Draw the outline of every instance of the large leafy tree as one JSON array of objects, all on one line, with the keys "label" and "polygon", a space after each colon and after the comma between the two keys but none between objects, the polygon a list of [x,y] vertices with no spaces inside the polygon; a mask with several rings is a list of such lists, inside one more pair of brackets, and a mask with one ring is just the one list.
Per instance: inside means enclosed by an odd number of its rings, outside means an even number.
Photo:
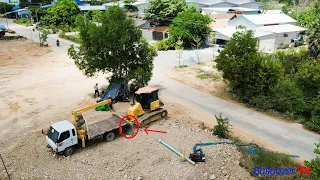
[{"label": "large leafy tree", "polygon": [[179,14],[177,13],[184,11],[186,7],[187,9],[187,4],[185,0],[150,0],[150,5],[146,8],[145,9],[145,15],[146,19],[151,20],[151,21],[160,25],[169,25],[174,18]]},{"label": "large leafy tree", "polygon": [[76,17],[80,12],[80,10],[78,6],[74,0],[61,0],[57,2],[56,2],[53,7],[50,7],[47,11],[47,15],[45,16],[41,19],[41,23],[45,25],[52,25],[57,26],[62,25],[66,25],[70,26],[74,24]]},{"label": "large leafy tree", "polygon": [[213,20],[206,15],[201,15],[200,11],[194,10],[196,11],[186,10],[186,11],[179,13],[177,17],[175,18],[174,18],[173,22],[170,26],[169,35],[170,33],[170,38],[175,39],[173,40],[177,41],[179,37],[180,37],[183,42],[185,47],[190,47],[194,41],[194,37],[198,37],[203,41],[210,32],[210,27],[209,29],[208,25]]},{"label": "large leafy tree", "polygon": [[252,98],[260,96],[267,96],[271,91],[277,84],[283,75],[283,67],[279,61],[275,61],[269,58],[269,56],[265,56],[259,53],[257,49],[257,40],[254,36],[253,31],[240,28],[238,32],[234,33],[227,45],[225,49],[220,53],[216,60],[217,64],[217,68],[223,72],[223,77],[228,81],[232,91],[234,92],[241,101],[249,103],[251,102]]},{"label": "large leafy tree", "polygon": [[317,59],[320,53],[320,19],[320,15],[318,15],[318,18],[312,23],[311,24],[310,28],[308,32],[308,46],[309,56],[315,59]]},{"label": "large leafy tree", "polygon": [[140,10],[135,6],[132,4],[138,1],[136,0],[124,0],[125,6],[124,4],[124,9],[130,12],[136,12]]},{"label": "large leafy tree", "polygon": [[96,26],[95,24],[88,21],[79,15],[77,22],[80,29],[80,36],[82,40],[79,48],[72,46],[69,49],[68,53],[71,58],[74,59],[76,65],[85,75],[90,77],[95,75],[99,72],[112,72],[114,78],[128,79],[135,78],[142,84],[147,84],[152,75],[153,63],[153,59],[156,55],[156,52],[142,37],[141,31],[135,27],[132,18],[126,16],[125,12],[119,6],[111,6],[107,11],[102,13],[101,26]]},{"label": "large leafy tree", "polygon": [[38,7],[34,8],[32,8],[30,9],[32,18],[36,21],[40,21],[42,17],[44,17],[46,14],[46,10],[42,8]]},{"label": "large leafy tree", "polygon": [[14,6],[14,5],[1,2],[0,3],[0,14],[5,14],[6,12],[10,12]]}]

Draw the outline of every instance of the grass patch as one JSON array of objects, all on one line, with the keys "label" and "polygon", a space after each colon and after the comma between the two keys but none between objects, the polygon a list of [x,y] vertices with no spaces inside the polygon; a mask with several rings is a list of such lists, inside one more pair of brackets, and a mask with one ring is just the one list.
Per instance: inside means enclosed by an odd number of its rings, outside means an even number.
[{"label": "grass patch", "polygon": [[208,73],[204,72],[200,72],[202,73],[199,73],[196,77],[200,79],[212,79],[213,81],[218,80],[222,78],[221,75],[217,74]]},{"label": "grass patch", "polygon": [[[265,153],[254,154],[250,154],[248,153],[249,147],[243,147],[237,146],[238,151],[241,152],[243,158],[242,158],[240,162],[240,166],[244,167],[250,174],[258,179],[264,180],[271,179],[277,179],[281,180],[290,179],[300,179],[307,180],[312,179],[304,174],[300,176],[299,171],[297,167],[301,165],[304,165],[297,162],[292,158],[288,155],[270,151],[265,149],[261,147],[255,147],[259,152],[263,152]],[[258,166],[264,169],[269,166],[272,170],[274,167],[279,168],[295,168],[295,173],[288,175],[272,175],[258,176],[254,175],[254,166]],[[231,137],[230,139],[235,142],[242,143],[240,139],[236,137]]]},{"label": "grass patch", "polygon": [[76,43],[81,43],[81,40],[79,35],[76,35],[66,36],[64,32],[63,32],[59,34],[59,37],[65,39],[69,40]]},{"label": "grass patch", "polygon": [[14,23],[25,26],[32,26],[33,24],[28,20],[24,18],[21,18],[17,20],[12,21],[14,22]]}]

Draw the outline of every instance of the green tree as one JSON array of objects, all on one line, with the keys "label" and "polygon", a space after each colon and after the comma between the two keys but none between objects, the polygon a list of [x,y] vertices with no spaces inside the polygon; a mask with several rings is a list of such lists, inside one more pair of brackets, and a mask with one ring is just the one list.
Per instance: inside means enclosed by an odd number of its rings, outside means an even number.
[{"label": "green tree", "polygon": [[0,14],[5,14],[6,12],[10,12],[14,6],[14,5],[1,2],[0,3]]},{"label": "green tree", "polygon": [[283,76],[283,68],[280,62],[272,59],[268,56],[263,55],[257,52],[257,40],[254,36],[253,31],[240,28],[238,32],[234,33],[226,47],[219,55],[216,59],[217,65],[216,67],[223,72],[223,77],[228,81],[232,91],[236,94],[239,99],[244,102],[251,103],[252,97],[257,97],[263,95],[268,95],[270,92]]},{"label": "green tree", "polygon": [[216,135],[221,138],[229,138],[230,134],[230,130],[229,128],[230,124],[229,123],[229,119],[227,118],[223,118],[221,112],[219,116],[215,115],[218,125],[216,125],[214,126],[213,135]]},{"label": "green tree", "polygon": [[51,7],[47,10],[47,14],[41,19],[41,23],[48,26],[52,25],[55,26],[60,26],[58,25],[67,26],[72,26],[74,23],[76,19],[76,17],[80,12],[80,10],[78,6],[74,0],[61,0],[57,2],[56,2],[53,7]]},{"label": "green tree", "polygon": [[124,5],[125,3],[124,7],[127,11],[132,12],[136,12],[140,10],[135,6],[132,4],[138,1],[136,0],[124,0]]},{"label": "green tree", "polygon": [[[313,159],[309,162],[310,161],[305,161],[305,165],[312,168],[311,169],[310,175],[312,179],[318,179],[320,176],[320,159],[319,157],[315,157],[317,158]],[[320,139],[318,144],[314,144],[316,145],[316,150],[315,148],[314,153],[318,154],[319,156],[320,154]]]},{"label": "green tree", "polygon": [[296,76],[297,85],[302,89],[306,97],[311,98],[315,98],[317,95],[320,89],[320,61],[308,61],[301,63],[301,64],[297,73]]},{"label": "green tree", "polygon": [[72,46],[69,49],[68,53],[71,58],[74,59],[76,66],[87,76],[91,77],[95,75],[99,72],[112,72],[114,78],[129,79],[135,78],[140,83],[144,85],[149,81],[152,75],[153,63],[153,59],[156,55],[156,51],[144,40],[143,41],[141,31],[135,27],[132,18],[127,17],[124,11],[119,6],[110,6],[107,11],[102,13],[102,26],[97,26],[93,23],[80,16],[77,21],[77,23],[80,28],[79,34],[82,40],[79,48]]},{"label": "green tree", "polygon": [[320,40],[319,42],[320,34],[320,15],[318,15],[318,17],[315,21],[311,23],[310,29],[308,31],[308,46],[309,56],[315,59],[317,59],[320,53]]},{"label": "green tree", "polygon": [[145,9],[145,18],[159,25],[169,25],[172,21],[178,14],[178,13],[183,11],[187,8],[187,4],[185,0],[150,0],[150,5],[146,8]]},{"label": "green tree", "polygon": [[40,42],[40,46],[48,46],[47,40],[49,32],[47,30],[43,29],[44,30],[39,30],[41,31]]},{"label": "green tree", "polygon": [[46,10],[42,8],[38,7],[36,8],[32,8],[30,9],[32,18],[37,22],[41,20],[42,17],[46,15]]},{"label": "green tree", "polygon": [[181,67],[181,62],[182,54],[184,49],[183,45],[183,41],[180,39],[182,38],[178,38],[178,42],[177,40],[175,48],[179,62],[179,67]]},{"label": "green tree", "polygon": [[212,19],[210,18],[206,15],[203,15],[199,12],[186,11],[179,13],[177,17],[175,18],[174,18],[173,22],[170,26],[169,33],[171,38],[175,40],[173,41],[177,41],[178,37],[181,37],[181,39],[184,43],[185,48],[186,47],[191,47],[193,42],[194,42],[193,38],[195,37],[199,37],[202,41],[204,41],[206,37],[210,32],[210,27],[209,29],[208,24],[212,22]]},{"label": "green tree", "polygon": [[197,60],[197,63],[200,64],[199,47],[200,48],[201,46],[203,41],[202,41],[201,37],[196,36],[194,37],[193,38],[193,44],[191,41],[192,46],[197,50],[195,52]]}]

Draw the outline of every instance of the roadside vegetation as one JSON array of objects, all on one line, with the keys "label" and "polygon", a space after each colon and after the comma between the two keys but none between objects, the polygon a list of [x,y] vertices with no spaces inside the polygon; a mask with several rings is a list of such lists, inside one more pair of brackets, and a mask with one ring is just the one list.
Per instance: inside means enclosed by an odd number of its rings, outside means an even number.
[{"label": "roadside vegetation", "polygon": [[[296,168],[301,165],[302,165],[286,154],[277,153],[258,146],[254,146],[254,150],[259,153],[249,154],[248,152],[249,148],[251,151],[253,146],[237,146],[237,149],[242,153],[242,158],[239,165],[245,168],[251,175],[260,179],[270,179],[270,176],[264,176],[266,177],[254,175],[254,167],[257,166],[263,168],[263,169],[267,167],[274,168],[274,167],[279,168]],[[235,137],[231,134],[229,120],[227,117],[223,118],[221,113],[219,116],[215,115],[218,125],[214,126],[213,134],[221,138],[228,139],[236,143],[245,144],[247,143],[242,142],[239,138]],[[290,175],[280,176],[275,176],[271,179],[310,179],[313,179],[305,175],[300,175],[297,169],[294,174]],[[319,177],[316,171],[311,170],[316,173],[314,177]],[[310,164],[306,164],[307,166],[311,166]]]},{"label": "roadside vegetation", "polygon": [[63,32],[60,33],[59,36],[61,38],[72,41],[73,42],[81,44],[79,43],[81,43],[81,39],[80,39],[79,35],[69,35],[69,36],[65,34],[64,30]]},{"label": "roadside vegetation", "polygon": [[21,19],[14,20],[13,22],[20,25],[27,26],[32,26],[32,24],[29,20],[24,18],[19,18]]}]

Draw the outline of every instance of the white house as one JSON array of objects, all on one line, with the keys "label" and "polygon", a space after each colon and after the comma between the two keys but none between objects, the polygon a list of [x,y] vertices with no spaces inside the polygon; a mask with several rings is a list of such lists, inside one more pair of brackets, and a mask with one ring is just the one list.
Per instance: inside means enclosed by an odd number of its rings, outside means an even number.
[{"label": "white house", "polygon": [[268,10],[263,14],[281,14],[284,13],[280,10]]},{"label": "white house", "polygon": [[306,31],[307,29],[297,26],[290,24],[285,24],[283,25],[269,26],[265,26],[259,27],[255,30],[260,31],[271,32],[272,34],[266,36],[260,37],[258,42],[260,51],[272,51],[282,46],[288,46],[300,37],[300,32]]},{"label": "white house", "polygon": [[20,4],[20,0],[0,0],[0,2],[6,3],[9,4],[19,5]]},{"label": "white house", "polygon": [[278,25],[289,24],[296,25],[296,20],[293,19],[285,14],[261,14],[257,15],[243,15],[233,19],[228,22],[228,26],[238,26],[240,25],[245,26],[249,29],[255,30],[257,27],[266,26]]},{"label": "white house", "polygon": [[[138,0],[137,2],[133,3],[132,4],[132,5],[137,7],[138,8],[137,17],[142,18],[144,17],[144,9],[150,4],[148,0]],[[113,2],[102,4],[105,6],[109,7],[115,5],[120,5],[118,6],[122,7],[126,4],[122,1],[118,1],[120,2]]]},{"label": "white house", "polygon": [[[259,51],[266,52],[271,52],[281,47],[289,46],[300,36],[300,32],[306,31],[306,29],[301,27],[296,26],[291,24],[285,24],[283,25],[263,26],[257,27],[254,31],[254,37],[258,38],[258,47]],[[212,28],[213,31],[215,31],[217,42],[223,44],[227,42],[225,41],[229,41],[233,34],[238,31],[243,31],[243,29],[238,29],[234,26],[227,26],[229,27],[216,28]]]}]

